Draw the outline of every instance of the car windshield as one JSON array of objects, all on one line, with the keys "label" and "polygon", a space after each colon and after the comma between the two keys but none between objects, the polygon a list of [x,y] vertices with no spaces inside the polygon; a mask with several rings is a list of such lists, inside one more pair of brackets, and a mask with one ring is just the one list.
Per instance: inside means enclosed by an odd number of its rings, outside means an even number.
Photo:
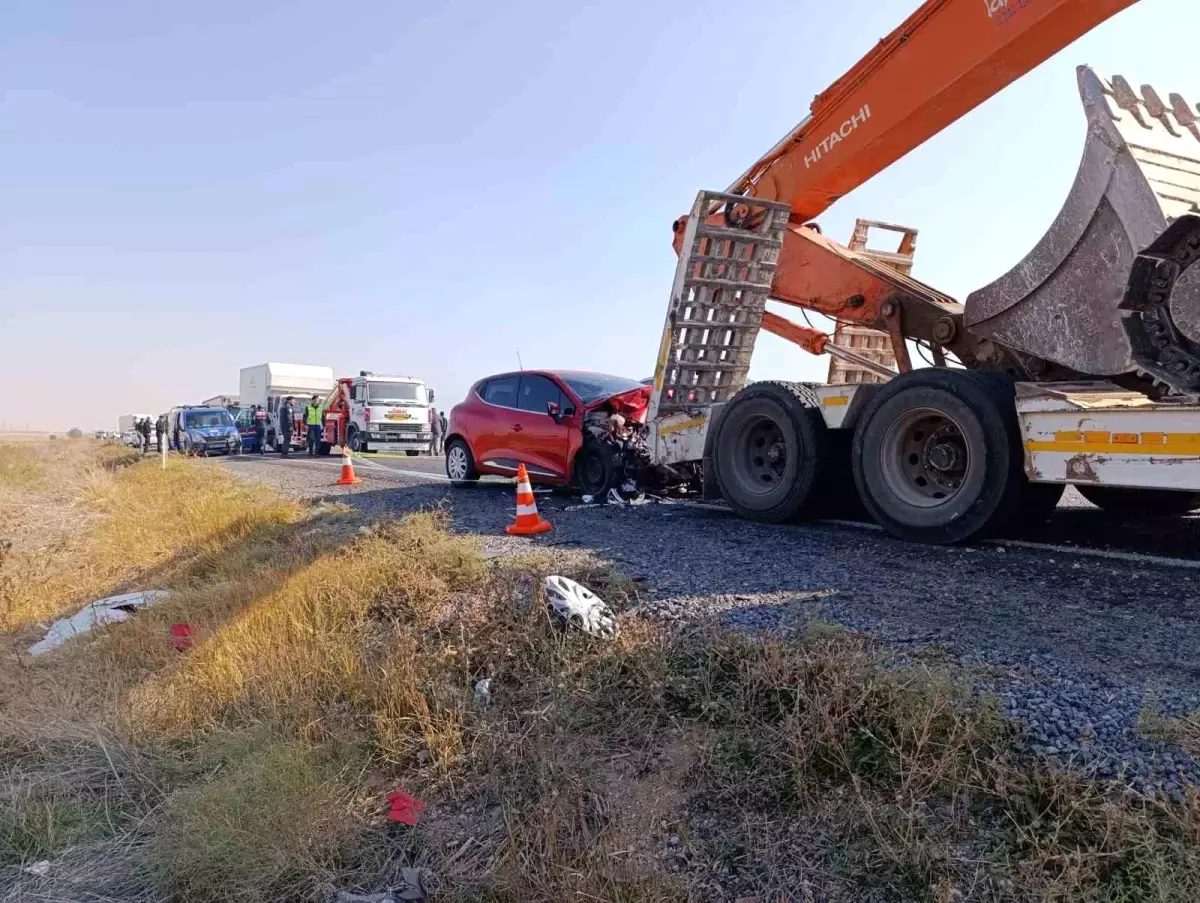
[{"label": "car windshield", "polygon": [[642,387],[637,381],[623,377],[603,374],[585,373],[561,373],[560,376],[584,404],[589,404],[594,401]]},{"label": "car windshield", "polygon": [[368,385],[368,400],[374,403],[425,403],[423,387],[420,383],[369,381]]},{"label": "car windshield", "polygon": [[220,428],[233,425],[233,420],[228,411],[220,410],[186,412],[183,419],[186,429]]}]

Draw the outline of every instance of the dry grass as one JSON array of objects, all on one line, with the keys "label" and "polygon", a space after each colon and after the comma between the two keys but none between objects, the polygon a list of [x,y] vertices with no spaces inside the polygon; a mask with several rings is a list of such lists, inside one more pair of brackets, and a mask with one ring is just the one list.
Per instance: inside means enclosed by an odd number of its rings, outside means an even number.
[{"label": "dry grass", "polygon": [[[620,609],[637,600],[639,585],[589,556],[558,554],[487,563],[469,539],[450,535],[438,514],[415,515],[361,534],[351,512],[327,505],[306,508],[239,484],[204,463],[126,465],[95,446],[84,460],[41,452],[39,477],[14,476],[12,494],[76,512],[53,550],[22,540],[2,567],[8,651],[0,667],[0,868],[49,858],[46,877],[0,871],[0,898],[226,901],[328,899],[334,888],[379,891],[406,865],[428,864],[443,880],[437,900],[665,903],[724,900],[755,892],[766,899],[917,900],[1192,900],[1200,898],[1200,798],[1178,807],[1136,798],[1070,775],[1051,774],[1014,756],[1011,729],[946,666],[888,667],[862,639],[818,625],[792,642],[712,633],[671,634],[633,614],[624,614],[620,640],[601,641],[560,630],[539,596],[539,577],[552,570],[582,579]],[[48,617],[95,595],[152,585],[171,589],[172,601],[33,664],[19,656],[33,620]],[[416,830],[387,824],[383,795],[398,785],[428,801]],[[166,629],[177,620],[198,626],[198,645],[184,656],[170,648]],[[492,704],[476,705],[472,687],[490,678]]]}]

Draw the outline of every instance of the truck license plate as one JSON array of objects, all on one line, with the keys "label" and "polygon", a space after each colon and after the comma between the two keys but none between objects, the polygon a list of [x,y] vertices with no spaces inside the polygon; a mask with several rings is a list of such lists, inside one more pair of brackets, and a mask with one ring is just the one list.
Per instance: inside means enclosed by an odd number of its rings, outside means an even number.
[{"label": "truck license plate", "polygon": [[412,418],[408,413],[401,411],[388,411],[385,416],[388,420],[408,420]]}]

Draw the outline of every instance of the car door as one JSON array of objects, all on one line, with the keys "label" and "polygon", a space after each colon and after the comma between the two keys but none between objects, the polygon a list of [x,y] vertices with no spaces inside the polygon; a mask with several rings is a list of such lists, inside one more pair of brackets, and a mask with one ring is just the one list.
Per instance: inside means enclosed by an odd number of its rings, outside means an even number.
[{"label": "car door", "polygon": [[[567,480],[571,428],[561,415],[565,407],[564,393],[556,382],[547,376],[540,374],[523,373],[520,377],[519,392],[513,427],[516,437],[513,441],[518,461],[523,461],[533,476],[548,477],[561,480]],[[549,413],[551,404],[560,415],[557,419]]]},{"label": "car door", "polygon": [[478,406],[478,416],[472,416],[466,431],[477,466],[494,470],[498,473],[512,473],[515,469],[515,450],[512,443],[520,434],[513,431],[519,387],[519,374],[491,377],[479,387],[478,394],[481,402]]}]

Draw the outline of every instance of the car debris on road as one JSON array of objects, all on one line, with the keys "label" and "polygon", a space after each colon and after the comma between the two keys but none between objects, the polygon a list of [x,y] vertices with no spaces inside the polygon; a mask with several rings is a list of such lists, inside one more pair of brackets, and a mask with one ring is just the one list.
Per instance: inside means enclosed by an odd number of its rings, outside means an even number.
[{"label": "car debris on road", "polygon": [[562,576],[550,575],[545,578],[544,587],[547,598],[551,606],[567,625],[575,627],[591,635],[608,638],[616,638],[619,634],[619,624],[605,602],[580,583]]}]

